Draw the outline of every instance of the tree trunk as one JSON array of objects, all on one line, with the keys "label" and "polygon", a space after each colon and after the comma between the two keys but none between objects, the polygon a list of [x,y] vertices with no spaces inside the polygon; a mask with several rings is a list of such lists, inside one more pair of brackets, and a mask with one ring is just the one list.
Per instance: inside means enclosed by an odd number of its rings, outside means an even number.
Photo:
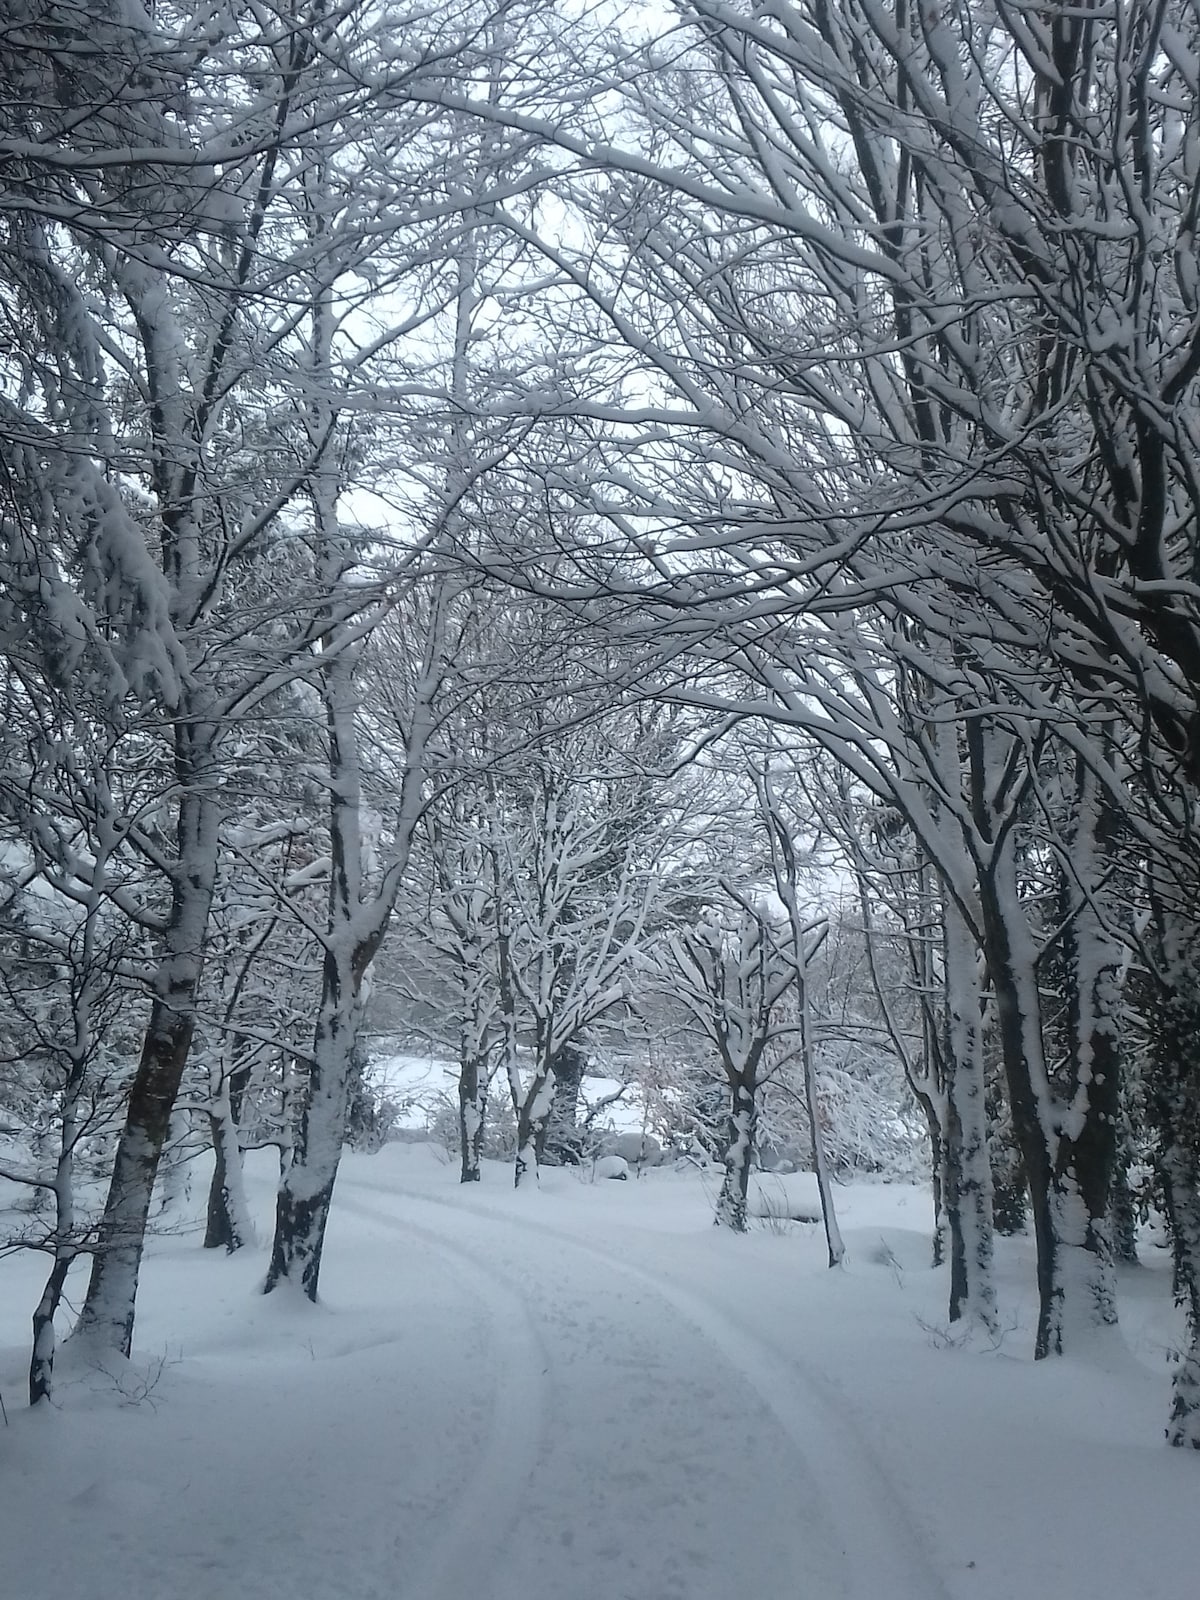
[{"label": "tree trunk", "polygon": [[1019,1143],[1015,1133],[994,1026],[985,1029],[985,1067],[988,1152],[992,1186],[992,1207],[995,1232],[1006,1237],[1021,1235],[1026,1231],[1029,1221],[1028,1180]]},{"label": "tree trunk", "polygon": [[990,1097],[988,1149],[992,1186],[994,1227],[996,1232],[1008,1238],[1024,1234],[1028,1224],[1028,1182],[1020,1149],[1014,1135],[1007,1103],[998,1096],[994,1099]]},{"label": "tree trunk", "polygon": [[[1117,1303],[1110,1215],[1112,1181],[1117,1159],[1121,1104],[1120,1012],[1125,954],[1107,933],[1092,899],[1067,908],[1063,945],[1066,971],[1069,1079],[1061,1094],[1063,1108],[1052,1185],[1065,1271],[1075,1281],[1066,1285],[1064,1311],[1081,1319],[1081,1331],[1117,1324]],[[1113,855],[1112,824],[1108,804],[1091,793],[1095,781],[1089,776],[1079,786],[1071,845],[1073,867],[1089,890],[1101,882]]]},{"label": "tree trunk", "polygon": [[117,1151],[85,1301],[75,1335],[99,1341],[127,1356],[131,1353],[137,1287],[156,1173],[194,1031],[194,1015],[190,1009],[196,985],[172,984],[173,1006],[156,999],[136,1074]]},{"label": "tree trunk", "polygon": [[[62,1095],[58,1151],[53,1189],[55,1206],[54,1261],[32,1320],[32,1349],[29,1373],[29,1402],[31,1406],[51,1397],[56,1343],[54,1320],[71,1266],[80,1252],[76,1234],[75,1177],[75,1153],[80,1131],[80,1104],[85,1091],[89,1053],[96,1023],[92,1007],[94,996],[89,976],[76,998],[74,1008],[75,1040],[69,1056],[70,1064]],[[93,953],[94,919],[90,914],[84,932],[83,954],[87,964]]]},{"label": "tree trunk", "polygon": [[203,948],[216,880],[220,811],[215,799],[214,730],[201,722],[183,721],[176,733],[176,769],[181,790],[177,828],[178,844],[170,920],[156,977],[150,1018],[130,1094],[96,1246],[88,1289],[75,1334],[129,1355],[131,1351],[137,1287],[156,1174],[194,1033],[196,1000],[203,963]]},{"label": "tree trunk", "polygon": [[476,1049],[464,1045],[461,1055],[458,1091],[461,1160],[460,1179],[461,1183],[478,1182],[481,1178],[481,1159],[487,1103],[486,1076]]},{"label": "tree trunk", "polygon": [[204,1248],[223,1248],[231,1255],[252,1240],[253,1234],[245,1192],[243,1163],[239,1137],[239,1119],[250,1069],[242,1067],[225,1076],[209,1115],[214,1153],[214,1168],[208,1199]]},{"label": "tree trunk", "polygon": [[822,1130],[809,1004],[807,973],[808,960],[804,955],[803,938],[796,937],[797,952],[801,957],[796,983],[800,1033],[799,1040],[805,1101],[809,1122],[811,1156],[818,1189],[823,1223],[827,1244],[828,1263],[831,1268],[840,1265],[846,1253],[837,1219]]},{"label": "tree trunk", "polygon": [[32,1352],[29,1376],[29,1402],[32,1407],[44,1399],[49,1399],[52,1393],[53,1367],[56,1348],[54,1317],[61,1302],[62,1293],[74,1256],[64,1253],[56,1256],[40,1300],[32,1318]]},{"label": "tree trunk", "polygon": [[1176,1296],[1187,1312],[1188,1346],[1175,1369],[1172,1386],[1172,1404],[1166,1438],[1173,1446],[1200,1449],[1200,1161],[1196,1148],[1174,1143],[1163,1147],[1159,1161],[1174,1255]]},{"label": "tree trunk", "polygon": [[358,987],[355,961],[340,959],[336,948],[325,951],[322,1002],[315,1030],[312,1057],[292,1158],[278,1190],[272,1254],[263,1291],[268,1294],[285,1282],[298,1284],[309,1301],[316,1301],[325,1233],[343,1144],[358,1025]]},{"label": "tree trunk", "polygon": [[953,1068],[947,1082],[948,1098],[944,1143],[944,1204],[946,1252],[950,1268],[948,1321],[975,1320],[990,1330],[997,1324],[993,1271],[993,1232],[990,1201],[990,1175],[986,1167],[986,1143],[975,1124],[975,1106],[969,1090],[954,1083]]},{"label": "tree trunk", "polygon": [[724,1177],[715,1208],[714,1224],[742,1233],[747,1231],[747,1200],[749,1179],[755,1144],[756,1116],[755,1085],[744,1078],[731,1085],[731,1105],[728,1119]]},{"label": "tree trunk", "polygon": [[582,1079],[587,1061],[586,1051],[576,1042],[568,1042],[556,1052],[553,1060],[554,1088],[551,1106],[542,1137],[539,1159],[547,1157],[561,1165],[578,1163],[580,1159],[580,1138],[577,1122]]},{"label": "tree trunk", "polygon": [[1138,1264],[1137,1232],[1138,1222],[1136,1197],[1130,1179],[1128,1158],[1120,1152],[1110,1188],[1109,1218],[1111,1239],[1114,1258],[1119,1263],[1129,1266]]},{"label": "tree trunk", "polygon": [[[1028,1177],[1036,1249],[1039,1305],[1035,1359],[1062,1352],[1067,1331],[1083,1332],[1115,1321],[1115,1300],[1107,1225],[1108,1188],[1115,1151],[1115,1121],[1119,1083],[1115,1038],[1108,1018],[1100,1018],[1071,1049],[1077,1063],[1068,1101],[1051,1095],[1046,1077],[1041,1032],[1040,1000],[1031,939],[1015,935],[1009,919],[1020,914],[1010,882],[1007,893],[997,893],[994,874],[980,874],[990,973],[995,989],[999,1037],[1014,1125]],[[1078,1065],[1086,1049],[1090,1063],[1086,1081],[1079,1081]],[[1096,998],[1090,995],[1081,1013],[1079,996],[1072,1002],[1081,1018]],[[1078,985],[1080,974],[1069,965],[1066,981]]]},{"label": "tree trunk", "polygon": [[542,1144],[554,1097],[555,1075],[552,1060],[546,1060],[536,1071],[522,1098],[518,1117],[514,1186],[519,1187],[530,1176],[536,1179],[538,1167],[538,1154]]},{"label": "tree trunk", "polygon": [[945,1119],[932,1117],[927,1111],[926,1120],[930,1139],[931,1161],[931,1190],[934,1218],[931,1254],[931,1266],[936,1270],[945,1264],[949,1253],[949,1223],[946,1212],[947,1166],[943,1128]]},{"label": "tree trunk", "polygon": [[1173,1376],[1173,1402],[1166,1436],[1172,1445],[1200,1449],[1200,928],[1189,925],[1188,916],[1164,914],[1162,979],[1150,994],[1145,1010],[1152,1030],[1147,1109],[1157,1135],[1157,1168],[1162,1185],[1173,1250],[1175,1295],[1186,1314],[1188,1346]]},{"label": "tree trunk", "polygon": [[51,1397],[56,1343],[54,1319],[60,1305],[67,1277],[78,1253],[78,1245],[75,1237],[75,1148],[79,1129],[78,1108],[84,1082],[86,1055],[80,1050],[74,1054],[69,1080],[64,1094],[62,1126],[54,1186],[55,1204],[55,1252],[53,1264],[32,1319],[32,1349],[29,1373],[29,1402],[31,1406]]},{"label": "tree trunk", "polygon": [[944,1135],[945,1188],[944,1199],[951,1270],[949,1320],[974,1319],[990,1331],[997,1325],[993,1264],[993,1230],[991,1180],[988,1151],[981,999],[976,944],[962,918],[948,901],[945,912],[945,962],[947,1034],[943,1058],[946,1123]]}]

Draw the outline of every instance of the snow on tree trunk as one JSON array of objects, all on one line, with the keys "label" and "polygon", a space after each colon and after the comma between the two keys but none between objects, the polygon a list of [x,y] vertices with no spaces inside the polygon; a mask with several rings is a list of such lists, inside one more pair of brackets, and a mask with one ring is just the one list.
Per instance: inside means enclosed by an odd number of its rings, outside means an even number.
[{"label": "snow on tree trunk", "polygon": [[747,1200],[749,1179],[753,1157],[756,1119],[755,1087],[743,1080],[731,1085],[731,1106],[728,1121],[728,1139],[724,1163],[724,1176],[715,1207],[714,1224],[742,1233],[747,1232]]},{"label": "snow on tree trunk", "polygon": [[343,1144],[358,1023],[357,991],[350,963],[340,959],[337,950],[327,950],[323,965],[323,989],[321,1009],[315,1030],[312,1057],[291,1161],[278,1189],[272,1254],[263,1291],[269,1293],[285,1282],[296,1284],[309,1300],[316,1301],[325,1233]]},{"label": "snow on tree trunk", "polygon": [[555,1086],[555,1071],[550,1061],[545,1061],[535,1074],[523,1097],[518,1120],[516,1158],[514,1172],[514,1186],[519,1187],[529,1177],[538,1178],[538,1153],[553,1103]]},{"label": "snow on tree trunk", "polygon": [[[351,1090],[356,1069],[362,981],[385,931],[395,889],[364,897],[364,849],[355,702],[355,651],[344,649],[334,654],[322,676],[327,722],[331,860],[328,922],[324,942],[321,996],[292,1154],[278,1188],[274,1235],[264,1294],[286,1283],[296,1285],[309,1300],[316,1301],[325,1232],[346,1131]],[[318,518],[336,578],[341,576],[333,504],[318,503]]]},{"label": "snow on tree trunk", "polygon": [[1114,1321],[1111,1272],[1104,1212],[1090,1213],[1074,1169],[1070,1142],[1054,1136],[1049,1108],[1040,1103],[1027,1077],[1025,1049],[1026,1030],[1020,1016],[1017,990],[1008,991],[1004,974],[996,975],[998,1012],[1014,1108],[1014,1121],[1029,1178],[1031,1215],[1036,1243],[1039,1308],[1034,1354],[1037,1359],[1063,1352],[1065,1336]]},{"label": "snow on tree trunk", "polygon": [[[1104,925],[1093,895],[1110,868],[1115,843],[1110,804],[1095,794],[1096,777],[1086,769],[1077,787],[1070,839],[1071,876],[1064,875],[1064,952],[1069,1080],[1059,1121],[1052,1193],[1062,1254],[1065,1317],[1078,1322],[1071,1338],[1117,1323],[1116,1285],[1110,1214],[1112,1181],[1117,1159],[1120,1116],[1122,988],[1125,954]],[[1081,900],[1071,878],[1077,877],[1088,892]]]},{"label": "snow on tree trunk", "polygon": [[1108,1187],[1115,1148],[1117,1076],[1115,1035],[1102,993],[1108,971],[1070,964],[1066,982],[1092,990],[1075,996],[1074,1092],[1067,1102],[1052,1093],[1045,1062],[1036,951],[1016,891],[1009,843],[1000,853],[992,871],[981,875],[981,895],[990,973],[995,990],[998,1031],[1016,1132],[1028,1175],[1036,1247],[1039,1305],[1035,1358],[1061,1353],[1068,1334],[1089,1332],[1115,1321],[1115,1302],[1107,1222]]},{"label": "snow on tree trunk", "polygon": [[238,1111],[247,1075],[246,1068],[239,1073],[225,1074],[209,1113],[214,1154],[214,1169],[209,1191],[206,1218],[205,1248],[224,1248],[230,1255],[254,1240],[254,1230],[245,1191],[244,1169],[238,1131]]},{"label": "snow on tree trunk", "polygon": [[461,1182],[479,1182],[481,1177],[481,1158],[486,1112],[486,1092],[477,1086],[475,1092],[468,1095],[460,1092],[459,1107],[459,1116],[461,1151]]},{"label": "snow on tree trunk", "polygon": [[31,1406],[51,1397],[56,1341],[54,1322],[68,1274],[79,1250],[75,1238],[74,1153],[78,1127],[78,1098],[82,1089],[85,1055],[80,1051],[72,1064],[72,1078],[65,1093],[60,1143],[54,1183],[55,1207],[54,1260],[40,1299],[32,1317],[32,1350],[29,1374],[29,1402]]},{"label": "snow on tree trunk", "polygon": [[1038,1274],[1042,1293],[1036,1354],[1060,1353],[1065,1347],[1082,1342],[1098,1329],[1117,1323],[1116,1287],[1108,1207],[1112,1129],[1092,1117],[1092,1139],[1075,1141],[1060,1136],[1055,1154],[1055,1164],[1044,1185],[1034,1197],[1035,1229],[1045,1230],[1041,1248],[1046,1258],[1044,1274]]},{"label": "snow on tree trunk", "polygon": [[1117,1319],[1111,1249],[1105,1212],[1095,1214],[1088,1205],[1075,1167],[1069,1164],[1065,1171],[1054,1172],[1042,1205],[1050,1235],[1048,1271],[1044,1304],[1040,1307],[1037,1354],[1056,1354],[1085,1342],[1100,1327],[1115,1324]]}]

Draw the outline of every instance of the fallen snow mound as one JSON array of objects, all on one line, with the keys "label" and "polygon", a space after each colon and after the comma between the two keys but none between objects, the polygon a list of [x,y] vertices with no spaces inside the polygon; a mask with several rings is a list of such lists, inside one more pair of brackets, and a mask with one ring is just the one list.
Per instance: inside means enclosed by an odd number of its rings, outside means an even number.
[{"label": "fallen snow mound", "polygon": [[605,1154],[619,1157],[631,1165],[652,1166],[660,1164],[663,1158],[662,1144],[651,1134],[639,1132],[622,1132],[605,1146]]},{"label": "fallen snow mound", "polygon": [[747,1212],[751,1217],[802,1221],[820,1221],[822,1214],[816,1176],[812,1172],[788,1173],[755,1173],[751,1175],[747,1197]]}]

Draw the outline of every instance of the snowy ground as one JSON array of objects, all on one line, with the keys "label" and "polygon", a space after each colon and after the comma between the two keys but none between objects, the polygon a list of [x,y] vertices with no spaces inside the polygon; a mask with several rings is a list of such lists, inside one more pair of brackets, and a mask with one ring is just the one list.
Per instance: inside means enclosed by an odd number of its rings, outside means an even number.
[{"label": "snowy ground", "polygon": [[[942,1276],[927,1269],[927,1199],[915,1191],[866,1185],[840,1191],[849,1256],[841,1272],[826,1272],[820,1229],[778,1223],[742,1240],[713,1230],[703,1175],[657,1170],[634,1182],[588,1184],[569,1171],[546,1174],[541,1192],[513,1194],[500,1167],[467,1191],[432,1146],[391,1146],[376,1157],[348,1157],[338,1186],[319,1307],[255,1293],[264,1257],[203,1253],[192,1231],[157,1241],[144,1274],[136,1360],[125,1373],[64,1372],[57,1410],[21,1408],[28,1322],[42,1265],[25,1257],[0,1262],[0,1378],[10,1421],[0,1432],[0,1594],[75,1600],[786,1600],[1189,1600],[1197,1585],[1188,1531],[1200,1491],[1200,1458],[1164,1446],[1168,1345],[1177,1335],[1162,1255],[1126,1277],[1121,1334],[1084,1356],[1033,1365],[1023,1241],[1004,1252],[1004,1296],[1012,1324],[996,1348],[958,1348],[945,1339]],[[263,1166],[254,1185],[266,1232],[271,1184]]]}]

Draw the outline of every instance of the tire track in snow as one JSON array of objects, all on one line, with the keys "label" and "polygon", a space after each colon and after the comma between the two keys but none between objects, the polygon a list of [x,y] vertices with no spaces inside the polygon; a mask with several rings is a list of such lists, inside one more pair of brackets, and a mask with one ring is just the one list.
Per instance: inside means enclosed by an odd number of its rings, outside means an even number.
[{"label": "tire track in snow", "polygon": [[[455,1213],[544,1241],[548,1239],[589,1257],[667,1304],[713,1347],[756,1394],[797,1455],[822,1509],[822,1526],[842,1551],[852,1600],[952,1600],[946,1584],[912,1526],[911,1514],[870,1442],[833,1387],[795,1355],[781,1356],[753,1331],[690,1291],[554,1225],[475,1205],[357,1179],[346,1180],[351,1187],[370,1190],[407,1208],[414,1204],[440,1214]],[[455,1254],[468,1255],[442,1231],[410,1225],[407,1216],[393,1219],[400,1226],[439,1243]]]},{"label": "tire track in snow", "polygon": [[491,1422],[486,1442],[458,1496],[447,1511],[444,1528],[413,1565],[407,1552],[398,1553],[395,1570],[388,1574],[388,1591],[399,1600],[459,1600],[487,1593],[487,1576],[515,1528],[523,1494],[540,1458],[544,1429],[546,1356],[523,1299],[484,1260],[444,1234],[346,1197],[344,1179],[337,1203],[341,1210],[454,1256],[466,1265],[491,1323],[486,1357],[496,1373]]}]

